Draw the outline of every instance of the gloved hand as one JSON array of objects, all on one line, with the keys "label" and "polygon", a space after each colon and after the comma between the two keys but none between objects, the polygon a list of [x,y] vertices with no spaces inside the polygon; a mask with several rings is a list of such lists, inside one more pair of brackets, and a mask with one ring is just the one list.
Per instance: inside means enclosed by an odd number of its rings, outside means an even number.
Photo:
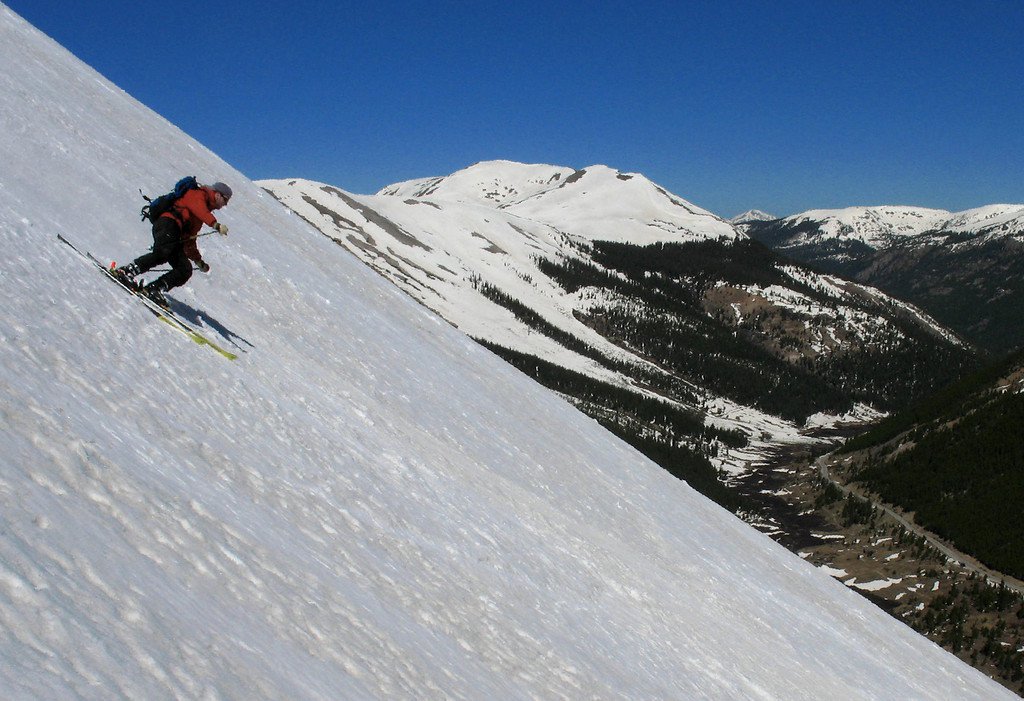
[{"label": "gloved hand", "polygon": [[204,260],[200,260],[196,262],[196,266],[204,273],[209,273],[210,267]]},{"label": "gloved hand", "polygon": [[222,223],[218,222],[212,227],[221,234],[227,237],[228,231],[228,227]]}]

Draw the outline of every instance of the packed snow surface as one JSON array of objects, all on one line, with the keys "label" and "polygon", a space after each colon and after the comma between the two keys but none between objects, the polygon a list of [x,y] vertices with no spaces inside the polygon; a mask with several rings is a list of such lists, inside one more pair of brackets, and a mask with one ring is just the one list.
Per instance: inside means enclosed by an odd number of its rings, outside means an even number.
[{"label": "packed snow surface", "polygon": [[[0,296],[0,438],[0,694],[4,699],[703,698],[1013,698],[1005,690],[704,499],[409,299],[193,140],[149,111],[0,5]],[[236,195],[220,216],[231,234],[199,243],[213,269],[171,294],[175,308],[241,357],[231,362],[173,331],[55,239],[59,231],[101,256],[128,260],[148,245],[148,231],[137,221],[138,187],[155,194],[189,173],[230,183]]]}]

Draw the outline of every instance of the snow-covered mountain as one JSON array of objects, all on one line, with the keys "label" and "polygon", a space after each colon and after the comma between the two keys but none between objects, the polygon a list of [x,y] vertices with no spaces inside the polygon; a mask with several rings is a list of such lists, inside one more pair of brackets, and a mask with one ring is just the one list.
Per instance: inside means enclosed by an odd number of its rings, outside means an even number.
[{"label": "snow-covered mountain", "polygon": [[[953,354],[930,367],[950,372],[962,364],[957,338],[920,312],[877,291],[775,259],[732,226],[635,173],[625,177],[602,165],[581,171],[554,166],[501,162],[480,163],[454,174],[392,185],[373,196],[353,195],[334,186],[302,180],[263,181],[261,185],[312,224],[463,331],[497,349],[525,369],[536,359],[557,369],[533,371],[598,418],[635,416],[612,392],[601,402],[590,384],[570,389],[559,368],[656,400],[668,400],[683,411],[697,415],[710,434],[693,427],[690,447],[709,458],[717,469],[736,473],[758,464],[766,446],[803,440],[801,430],[808,418],[816,428],[845,420],[862,420],[931,387],[938,379],[929,375],[925,388],[900,384],[919,373],[906,373],[900,359],[930,353]],[[644,429],[676,441],[682,438],[667,427]],[[738,442],[718,433],[718,429],[743,434]]]},{"label": "snow-covered mountain", "polygon": [[752,209],[730,218],[728,222],[734,225],[739,225],[757,221],[774,221],[777,217],[762,210]]},{"label": "snow-covered mountain", "polygon": [[872,207],[853,207],[837,210],[812,210],[750,228],[756,237],[769,242],[777,249],[785,251],[813,247],[860,244],[874,250],[885,249],[927,234],[930,242],[935,242],[937,237],[952,234],[970,234],[972,238],[983,237],[990,239],[1010,236],[1020,238],[1024,233],[1024,205],[993,205],[954,213],[944,210],[898,206]]},{"label": "snow-covered mountain", "polygon": [[448,176],[409,181],[384,188],[378,194],[401,198],[425,199],[437,202],[485,204],[524,219],[549,222],[556,221],[560,231],[589,240],[616,241],[637,244],[735,238],[738,234],[729,224],[711,213],[670,193],[640,174],[621,172],[599,164],[582,170],[544,165],[532,165],[503,161],[481,162]]},{"label": "snow-covered mountain", "polygon": [[406,198],[418,198],[431,197],[441,200],[485,204],[490,206],[505,207],[563,186],[576,172],[572,169],[539,164],[532,165],[506,161],[492,161],[478,164],[448,176],[424,178],[394,184],[382,189],[378,194]]},{"label": "snow-covered mountain", "polygon": [[[1007,691],[712,504],[415,303],[281,206],[234,169],[0,6],[0,295],[0,440],[0,694],[4,699],[651,698],[1011,698]],[[98,255],[126,260],[148,244],[135,186],[158,193],[185,172],[231,183],[235,198],[220,214],[231,235],[200,242],[212,270],[171,293],[173,307],[239,354],[233,363],[176,333],[54,238],[61,231]]]},{"label": "snow-covered mountain", "polygon": [[772,222],[751,222],[741,227],[750,235],[786,255],[815,266],[878,287],[921,308],[988,351],[1005,352],[1024,344],[1024,325],[1019,311],[1024,300],[1024,205],[999,204],[953,213],[948,211],[910,207],[857,207],[840,210],[813,210]]}]

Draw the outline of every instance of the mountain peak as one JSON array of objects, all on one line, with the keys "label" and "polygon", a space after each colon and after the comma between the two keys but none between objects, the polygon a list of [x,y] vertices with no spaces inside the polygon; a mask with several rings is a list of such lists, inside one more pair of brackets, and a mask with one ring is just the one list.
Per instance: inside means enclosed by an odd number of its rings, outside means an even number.
[{"label": "mountain peak", "polygon": [[744,236],[731,225],[710,212],[672,193],[638,173],[623,172],[600,163],[583,169],[497,160],[480,162],[447,176],[411,180],[385,187],[377,194],[395,197],[478,204],[505,210],[518,216],[544,223],[559,230],[585,239],[626,242],[638,244],[703,240],[730,240]]},{"label": "mountain peak", "polygon": [[752,209],[728,219],[728,222],[735,225],[745,224],[754,221],[774,221],[777,217],[761,210],[756,209]]},{"label": "mountain peak", "polygon": [[390,185],[380,190],[377,194],[407,198],[429,199],[481,204],[494,207],[503,207],[558,185],[573,173],[574,169],[540,164],[526,164],[503,160],[492,160],[479,162],[446,176],[415,179]]}]

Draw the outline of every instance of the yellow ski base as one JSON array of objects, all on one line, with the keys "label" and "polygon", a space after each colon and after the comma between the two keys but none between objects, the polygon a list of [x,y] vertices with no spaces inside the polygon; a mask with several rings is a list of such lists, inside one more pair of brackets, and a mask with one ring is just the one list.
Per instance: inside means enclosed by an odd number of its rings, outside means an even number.
[{"label": "yellow ski base", "polygon": [[238,356],[212,342],[203,336],[195,332],[181,324],[174,319],[163,314],[159,314],[158,318],[187,336],[197,344],[207,346],[230,360],[235,360]]}]

